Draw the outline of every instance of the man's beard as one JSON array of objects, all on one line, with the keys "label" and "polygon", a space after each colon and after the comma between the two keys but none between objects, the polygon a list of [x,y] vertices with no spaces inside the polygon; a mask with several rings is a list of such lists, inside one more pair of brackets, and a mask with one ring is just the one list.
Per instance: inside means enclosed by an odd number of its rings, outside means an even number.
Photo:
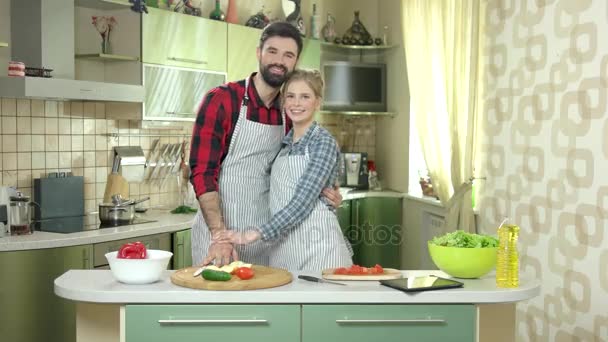
[{"label": "man's beard", "polygon": [[[277,88],[283,85],[289,75],[287,68],[281,65],[275,64],[269,64],[271,65],[261,66],[261,74],[263,79],[266,83],[272,87]],[[281,75],[273,74],[269,69],[275,67],[281,68],[285,72]]]}]

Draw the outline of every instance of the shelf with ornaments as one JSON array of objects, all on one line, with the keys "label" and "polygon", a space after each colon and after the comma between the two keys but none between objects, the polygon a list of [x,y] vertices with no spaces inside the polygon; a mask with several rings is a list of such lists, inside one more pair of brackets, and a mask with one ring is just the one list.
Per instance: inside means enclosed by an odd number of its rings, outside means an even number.
[{"label": "shelf with ornaments", "polygon": [[341,44],[326,42],[322,42],[321,45],[324,48],[347,49],[345,50],[386,50],[391,49],[397,47],[397,45],[386,45],[382,44],[378,45],[359,45]]}]

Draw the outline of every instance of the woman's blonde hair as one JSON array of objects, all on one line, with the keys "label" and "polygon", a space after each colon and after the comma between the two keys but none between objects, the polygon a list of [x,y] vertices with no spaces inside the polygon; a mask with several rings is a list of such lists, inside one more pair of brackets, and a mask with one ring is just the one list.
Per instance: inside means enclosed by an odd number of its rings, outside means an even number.
[{"label": "woman's blonde hair", "polygon": [[288,79],[283,86],[282,93],[284,94],[290,84],[294,81],[303,81],[312,89],[314,94],[318,98],[323,98],[324,82],[321,74],[318,70],[310,69],[295,69],[290,75]]}]

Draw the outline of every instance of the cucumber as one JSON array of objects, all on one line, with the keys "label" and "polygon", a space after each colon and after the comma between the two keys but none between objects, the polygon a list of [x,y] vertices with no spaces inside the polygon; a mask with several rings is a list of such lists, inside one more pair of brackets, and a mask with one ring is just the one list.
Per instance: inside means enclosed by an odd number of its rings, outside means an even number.
[{"label": "cucumber", "polygon": [[202,271],[202,275],[203,279],[213,281],[228,281],[232,278],[230,274],[226,272],[207,269],[206,269]]}]

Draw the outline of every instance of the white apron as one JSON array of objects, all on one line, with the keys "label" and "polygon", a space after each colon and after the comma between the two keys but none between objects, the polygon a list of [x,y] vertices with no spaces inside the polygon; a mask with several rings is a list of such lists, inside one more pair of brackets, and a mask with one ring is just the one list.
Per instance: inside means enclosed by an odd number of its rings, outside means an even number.
[{"label": "white apron", "polygon": [[[292,229],[284,232],[270,251],[270,266],[292,270],[308,270],[317,271],[325,269],[352,265],[352,253],[344,238],[337,217],[321,199],[317,199],[314,209],[305,220]],[[270,209],[272,214],[277,213],[289,203],[295,192],[299,179],[303,175],[309,160],[308,148],[306,147],[305,155],[285,155],[277,157],[272,167],[270,193]],[[317,128],[315,127],[313,138]]]},{"label": "white apron", "polygon": [[[237,231],[244,231],[252,227],[259,227],[270,219],[269,201],[270,169],[273,161],[281,147],[281,142],[285,134],[285,116],[282,126],[269,125],[247,120],[248,89],[250,78],[245,80],[245,96],[241,103],[238,119],[231,140],[228,152],[221,166],[218,182],[221,208],[227,228]],[[207,255],[211,239],[211,235],[199,208],[192,231],[192,259],[194,265],[200,264]],[[235,246],[240,260],[250,263],[268,265],[268,244],[259,242],[249,245]]]}]

